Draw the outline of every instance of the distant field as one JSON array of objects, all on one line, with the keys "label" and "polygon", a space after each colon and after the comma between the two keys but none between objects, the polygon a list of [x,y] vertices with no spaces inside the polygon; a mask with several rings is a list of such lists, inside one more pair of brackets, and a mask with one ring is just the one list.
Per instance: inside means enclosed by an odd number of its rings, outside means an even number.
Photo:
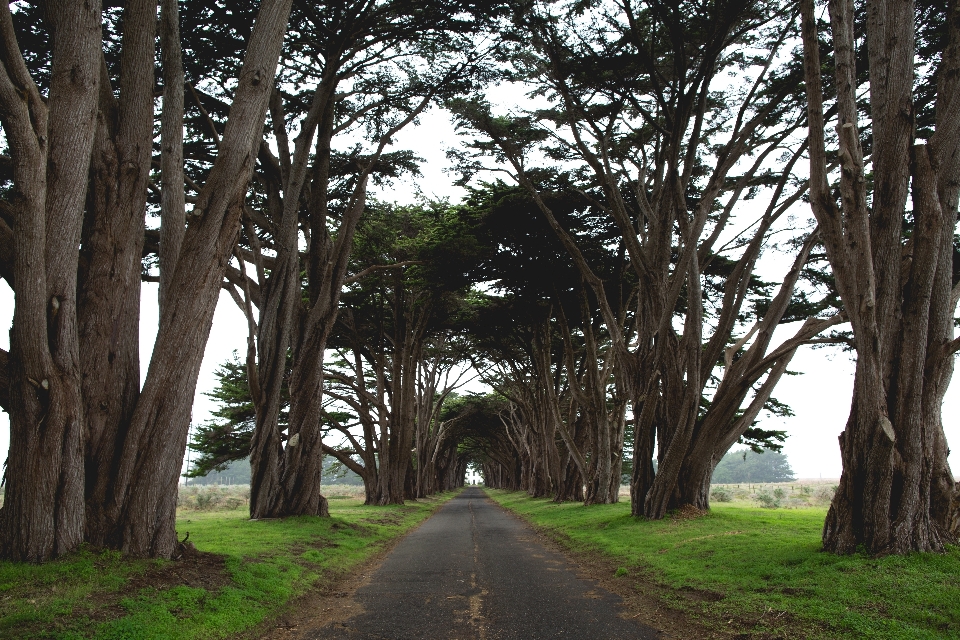
[{"label": "distant field", "polygon": [[[789,508],[821,506],[828,507],[839,481],[838,479],[801,479],[790,482],[774,483],[745,483],[713,484],[711,490],[711,504],[727,502],[740,505],[773,506]],[[621,499],[629,500],[630,490],[629,485],[621,485],[619,493]]]},{"label": "distant field", "polygon": [[197,546],[177,561],[128,560],[113,552],[99,552],[87,549],[44,565],[0,562],[0,638],[32,638],[128,640],[168,639],[197,640],[224,638],[249,629],[284,612],[294,598],[312,588],[321,587],[346,574],[427,517],[454,493],[392,507],[363,506],[355,487],[326,486],[332,518],[301,517],[278,520],[249,521],[247,487],[218,487],[214,485],[181,492],[177,526],[180,537]]},{"label": "distant field", "polygon": [[[179,512],[192,511],[228,511],[236,509],[249,507],[250,490],[249,485],[212,485],[202,485],[180,486],[178,496],[178,508]],[[364,500],[364,490],[363,486],[335,484],[322,484],[322,492],[328,500],[357,499]]]},{"label": "distant field", "polygon": [[[839,639],[843,638],[926,639],[960,638],[960,547],[951,547],[947,553],[878,558],[861,555],[841,557],[821,552],[820,536],[827,507],[801,506],[801,502],[814,502],[822,491],[831,492],[833,484],[825,480],[819,487],[809,483],[725,487],[733,494],[732,502],[713,502],[711,512],[698,518],[684,512],[657,522],[631,518],[628,500],[615,505],[556,504],[550,500],[530,499],[525,493],[486,490],[494,499],[541,528],[573,552],[604,558],[613,582],[626,596],[651,597],[666,609],[713,627],[722,637]],[[782,508],[762,508],[755,496],[765,491],[771,496],[777,487],[783,489]]]}]

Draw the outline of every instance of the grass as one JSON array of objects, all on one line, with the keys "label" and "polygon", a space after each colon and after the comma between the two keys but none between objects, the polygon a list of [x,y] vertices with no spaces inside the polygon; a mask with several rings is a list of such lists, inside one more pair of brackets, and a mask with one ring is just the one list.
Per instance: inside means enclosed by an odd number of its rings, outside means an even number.
[{"label": "grass", "polygon": [[367,560],[395,539],[428,517],[450,494],[392,507],[362,506],[362,500],[342,494],[330,502],[331,518],[300,517],[277,520],[250,521],[245,507],[219,511],[180,509],[177,525],[180,536],[188,534],[201,554],[180,561],[128,560],[113,552],[95,552],[87,549],[44,565],[0,562],[0,638],[105,639],[213,639],[239,633],[282,613],[291,599]]},{"label": "grass", "polygon": [[600,553],[618,569],[612,574],[641,590],[653,582],[665,603],[718,629],[793,638],[843,638],[928,639],[960,638],[960,548],[950,547],[947,553],[878,558],[861,555],[840,557],[820,551],[820,537],[826,508],[767,509],[745,500],[715,504],[707,515],[692,519],[636,520],[629,515],[629,502],[586,507],[577,503],[558,504],[521,493],[486,490],[496,501],[546,530],[572,550]]}]

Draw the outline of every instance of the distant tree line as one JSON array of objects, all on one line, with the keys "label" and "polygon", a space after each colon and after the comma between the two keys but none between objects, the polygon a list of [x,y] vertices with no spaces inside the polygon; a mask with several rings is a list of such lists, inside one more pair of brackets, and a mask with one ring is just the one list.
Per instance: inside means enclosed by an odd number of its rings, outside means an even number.
[{"label": "distant tree line", "polygon": [[796,477],[785,455],[774,451],[763,451],[759,453],[749,449],[730,451],[722,458],[715,468],[712,479],[713,484],[750,483],[773,483],[794,481]]},{"label": "distant tree line", "polygon": [[[250,485],[251,473],[249,458],[231,461],[221,470],[210,470],[204,475],[187,473],[187,485],[211,485],[215,484],[234,485]],[[362,486],[362,479],[335,461],[329,458],[324,460],[321,482],[325,484],[340,484]]]}]

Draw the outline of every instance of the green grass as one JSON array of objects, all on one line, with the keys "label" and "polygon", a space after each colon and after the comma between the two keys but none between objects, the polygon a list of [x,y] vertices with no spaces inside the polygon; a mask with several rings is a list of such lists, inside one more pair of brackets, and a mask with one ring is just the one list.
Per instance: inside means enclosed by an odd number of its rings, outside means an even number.
[{"label": "green grass", "polygon": [[574,550],[599,552],[618,567],[614,575],[620,580],[632,580],[640,589],[643,582],[654,582],[667,603],[717,628],[754,634],[776,634],[790,638],[856,638],[925,639],[960,638],[960,547],[951,547],[946,554],[916,554],[905,557],[872,558],[865,555],[840,557],[819,551],[825,508],[766,509],[738,504],[716,504],[705,517],[689,520],[642,521],[629,516],[629,502],[585,507],[579,503],[555,504],[551,500],[531,499],[526,494],[487,490],[488,495],[533,523],[554,533],[557,539]]},{"label": "green grass", "polygon": [[331,501],[331,518],[304,517],[250,522],[246,509],[221,512],[181,512],[177,529],[202,551],[223,555],[226,585],[214,587],[176,585],[168,588],[144,586],[151,571],[177,564],[153,560],[127,560],[112,552],[98,553],[86,550],[43,565],[0,562],[0,638],[100,638],[105,640],[222,638],[251,628],[283,611],[288,602],[320,581],[327,580],[358,565],[423,520],[453,493],[397,507],[370,507],[351,497]]}]

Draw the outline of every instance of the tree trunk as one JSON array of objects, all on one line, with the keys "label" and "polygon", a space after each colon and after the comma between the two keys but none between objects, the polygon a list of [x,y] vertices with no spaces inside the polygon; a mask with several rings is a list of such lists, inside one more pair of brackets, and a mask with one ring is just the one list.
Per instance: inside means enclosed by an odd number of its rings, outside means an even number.
[{"label": "tree trunk", "polygon": [[134,556],[168,557],[176,550],[175,523],[176,493],[198,373],[226,267],[239,233],[242,203],[257,155],[263,123],[292,0],[264,0],[252,31],[230,114],[219,148],[218,157],[195,204],[196,220],[188,227],[170,287],[178,295],[164,309],[148,374],[121,451],[111,505],[119,549]]},{"label": "tree trunk", "polygon": [[16,302],[9,355],[10,451],[7,464],[5,502],[0,514],[0,556],[19,561],[41,561],[74,550],[83,539],[84,510],[83,491],[83,414],[76,298],[78,255],[89,161],[96,124],[96,110],[100,73],[101,27],[100,2],[85,3],[51,2],[46,6],[53,29],[53,47],[49,97],[45,105],[20,55],[8,5],[0,6],[0,52],[3,69],[0,75],[0,116],[13,164],[13,192],[10,200],[16,211],[13,267]]},{"label": "tree trunk", "polygon": [[107,546],[110,523],[107,508],[116,465],[116,447],[121,446],[140,391],[139,319],[145,210],[154,130],[153,106],[156,2],[138,0],[124,5],[119,101],[115,97],[103,61],[100,94],[100,110],[91,167],[90,188],[82,242],[78,308],[83,398],[86,427],[86,540],[97,547]]},{"label": "tree trunk", "polygon": [[[824,245],[853,328],[858,356],[851,413],[840,439],[843,473],[823,529],[824,549],[837,553],[852,553],[862,546],[872,554],[942,551],[950,535],[952,485],[940,415],[943,396],[952,371],[952,319],[956,303],[952,296],[952,242],[956,220],[957,148],[960,142],[955,120],[960,110],[957,91],[959,15],[956,1],[951,2],[948,26],[951,46],[942,59],[937,99],[937,129],[929,145],[913,145],[914,6],[878,0],[868,8],[867,35],[870,63],[874,190],[872,210],[867,207],[864,163],[857,126],[853,17],[851,0],[834,0],[830,5],[838,89],[841,203],[838,207],[827,180],[822,91],[813,0],[801,2],[809,122],[811,205],[823,231]],[[908,242],[903,243],[902,230],[908,186],[912,186],[914,229]]]},{"label": "tree trunk", "polygon": [[179,6],[177,0],[161,0],[160,20],[159,25],[161,46],[163,91],[161,123],[161,222],[158,256],[160,268],[159,305],[161,315],[171,295],[170,284],[185,234],[185,189],[183,147],[184,101],[184,74],[179,25]]},{"label": "tree trunk", "polygon": [[[307,173],[309,153],[322,112],[327,109],[326,98],[329,91],[317,89],[310,111],[301,124],[301,132],[296,141],[293,161],[285,178],[283,206],[278,233],[274,243],[277,253],[275,267],[263,286],[257,342],[258,351],[256,363],[249,362],[251,389],[256,410],[254,434],[251,446],[251,518],[275,517],[284,512],[283,479],[286,472],[279,419],[281,407],[281,391],[288,367],[288,355],[294,330],[303,323],[296,317],[301,305],[301,291],[298,224],[300,217],[301,192]],[[291,383],[291,404],[305,402],[313,408],[319,407],[301,394],[312,392],[301,387],[295,394]],[[281,113],[274,112],[273,117],[281,120],[280,126],[284,126]],[[300,372],[299,378],[309,378],[311,374]],[[297,439],[311,436],[309,430]],[[288,430],[288,439],[294,432]]]},{"label": "tree trunk", "polygon": [[280,500],[275,503],[273,511],[275,517],[300,515],[329,516],[328,503],[320,488],[322,469],[322,444],[319,418],[321,414],[322,355],[318,356],[314,349],[300,344],[290,380],[291,403],[287,445],[284,450]]}]

